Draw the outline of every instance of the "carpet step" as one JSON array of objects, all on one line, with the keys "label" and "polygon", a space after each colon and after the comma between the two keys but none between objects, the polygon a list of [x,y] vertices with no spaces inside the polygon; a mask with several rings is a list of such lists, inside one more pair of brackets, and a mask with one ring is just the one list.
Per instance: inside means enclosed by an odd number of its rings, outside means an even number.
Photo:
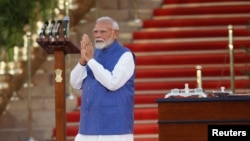
[{"label": "carpet step", "polygon": [[[196,88],[197,86],[196,87],[197,83],[195,78],[193,81],[191,80],[173,81],[169,82],[170,81],[154,82],[139,82],[135,84],[135,88],[137,91],[142,90],[146,91],[147,90],[163,90],[168,91],[171,89],[176,88],[183,89],[185,83],[188,83],[190,88]],[[220,80],[220,78],[217,79],[219,80],[204,80],[203,83],[203,87],[206,91],[206,89],[210,89],[219,90],[221,86],[224,86],[226,88],[230,88],[230,81],[228,80]],[[250,80],[248,79],[244,79],[246,80],[235,80],[235,88],[238,89],[248,89],[250,84]]]},{"label": "carpet step", "polygon": [[[208,64],[229,64],[229,53],[215,53],[205,54],[207,53],[199,54],[166,54],[162,53],[164,54],[146,54],[142,56],[142,55],[137,57],[136,64],[139,65],[167,65],[165,64],[172,65],[191,64],[197,65],[197,64],[201,65]],[[234,63],[246,63],[250,60],[250,56],[244,52],[236,52],[238,53],[234,53]]]},{"label": "carpet step", "polygon": [[66,119],[67,123],[73,122],[77,122],[77,124],[80,120],[80,111],[78,110],[74,110],[76,111],[71,111],[66,113]]},{"label": "carpet step", "polygon": [[163,0],[163,4],[179,4],[194,3],[204,3],[219,2],[228,2],[233,1],[231,2],[236,1],[246,1],[244,0],[201,0],[203,1],[199,0]]},{"label": "carpet step", "polygon": [[[127,47],[130,49],[134,52],[148,52],[167,51],[186,51],[205,50],[217,50],[228,49],[228,41],[212,41],[214,42],[209,41],[203,42],[194,41],[192,42],[183,42],[165,43],[127,43],[123,45]],[[237,40],[233,42],[235,50],[236,49],[240,49],[243,47],[250,47],[250,43],[249,40]]]},{"label": "carpet step", "polygon": [[165,93],[161,93],[163,94],[141,94],[135,95],[135,99],[134,97],[135,101],[135,104],[154,104],[156,103],[156,99],[161,98],[163,98],[165,95]]},{"label": "carpet step", "polygon": [[[144,79],[151,78],[171,78],[192,77],[196,77],[196,68],[194,67],[192,67],[187,68],[137,68],[136,73],[136,78],[146,78]],[[203,67],[202,70],[202,76],[205,77],[213,77],[217,76],[221,77],[226,76],[230,76],[230,67],[228,66],[223,66],[219,67]],[[246,72],[249,71],[250,71],[250,67],[248,66],[239,66],[234,68],[234,74],[237,76],[246,76]]]},{"label": "carpet step", "polygon": [[138,109],[140,108],[135,108],[134,115],[135,120],[157,120],[158,118],[158,109],[156,108],[142,108]]},{"label": "carpet step", "polygon": [[211,5],[201,6],[200,7],[194,6],[178,8],[174,7],[166,8],[155,8],[153,12],[154,16],[160,16],[177,15],[188,15],[205,14],[233,14],[231,13],[237,14],[250,12],[250,5],[240,5],[234,4],[236,5],[225,5],[215,6]]},{"label": "carpet step", "polygon": [[[216,17],[198,18],[194,18],[170,19],[152,19],[144,20],[143,23],[143,28],[152,28],[175,27],[191,27],[210,26],[226,26],[230,24],[235,26],[238,25],[245,25],[247,24],[249,19],[245,17],[237,16],[235,17]],[[213,22],[210,21],[215,21]]]},{"label": "carpet step", "polygon": [[[201,29],[185,30],[181,31],[181,35],[179,31],[137,31],[133,33],[133,38],[134,40],[143,39],[161,39],[180,38],[188,38],[213,37],[228,37],[228,29],[226,28],[216,29],[212,30],[208,28],[206,29]],[[249,36],[250,34],[249,30],[246,28],[243,28],[239,29],[234,29],[233,35],[235,36],[233,37],[240,36]],[[250,11],[250,7],[249,5],[249,9]]]},{"label": "carpet step", "polygon": [[159,141],[159,139],[157,138],[135,138],[134,141]]}]

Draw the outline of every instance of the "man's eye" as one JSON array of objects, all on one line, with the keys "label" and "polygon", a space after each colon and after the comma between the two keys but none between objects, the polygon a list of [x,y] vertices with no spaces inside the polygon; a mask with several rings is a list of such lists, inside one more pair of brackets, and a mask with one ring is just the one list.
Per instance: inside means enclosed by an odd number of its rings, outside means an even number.
[{"label": "man's eye", "polygon": [[102,30],[98,31],[99,30],[95,30],[94,29],[93,34],[98,34],[98,33],[102,34],[102,35],[107,33],[107,31],[106,30]]},{"label": "man's eye", "polygon": [[106,31],[102,30],[99,32],[102,34],[106,33]]}]

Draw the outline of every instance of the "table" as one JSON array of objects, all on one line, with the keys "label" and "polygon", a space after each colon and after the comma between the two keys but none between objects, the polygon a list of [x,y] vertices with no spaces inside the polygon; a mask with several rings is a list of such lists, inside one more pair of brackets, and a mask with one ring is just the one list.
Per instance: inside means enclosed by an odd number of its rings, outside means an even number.
[{"label": "table", "polygon": [[167,98],[157,99],[156,101],[158,104],[158,114],[159,136],[159,141],[207,141],[208,137],[208,125],[216,124],[223,125],[246,125],[246,124],[250,125],[250,96],[228,96],[230,97],[226,97],[194,98]]}]

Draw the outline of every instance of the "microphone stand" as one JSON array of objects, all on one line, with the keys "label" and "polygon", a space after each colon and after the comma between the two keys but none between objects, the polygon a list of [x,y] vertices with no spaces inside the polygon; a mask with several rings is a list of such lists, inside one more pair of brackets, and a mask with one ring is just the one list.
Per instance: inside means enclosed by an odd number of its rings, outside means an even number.
[{"label": "microphone stand", "polygon": [[54,36],[51,40],[51,37],[47,36],[44,38],[37,38],[36,41],[48,54],[54,54],[55,63],[54,64],[54,72],[55,76],[54,80],[55,90],[55,113],[56,135],[55,137],[56,141],[66,141],[66,98],[65,91],[66,93],[65,74],[65,69],[66,71],[65,62],[65,55],[70,54],[75,54],[75,53],[79,54],[80,52],[79,48],[74,45],[70,39],[59,35],[58,38],[54,38]]}]

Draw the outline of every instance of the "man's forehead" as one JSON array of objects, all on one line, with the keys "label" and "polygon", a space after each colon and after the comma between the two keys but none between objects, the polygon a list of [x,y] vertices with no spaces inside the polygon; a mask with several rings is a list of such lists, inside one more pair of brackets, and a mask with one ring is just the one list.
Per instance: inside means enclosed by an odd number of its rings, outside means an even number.
[{"label": "man's forehead", "polygon": [[112,30],[112,25],[108,24],[96,24],[94,28],[95,29],[110,29],[111,28]]}]

